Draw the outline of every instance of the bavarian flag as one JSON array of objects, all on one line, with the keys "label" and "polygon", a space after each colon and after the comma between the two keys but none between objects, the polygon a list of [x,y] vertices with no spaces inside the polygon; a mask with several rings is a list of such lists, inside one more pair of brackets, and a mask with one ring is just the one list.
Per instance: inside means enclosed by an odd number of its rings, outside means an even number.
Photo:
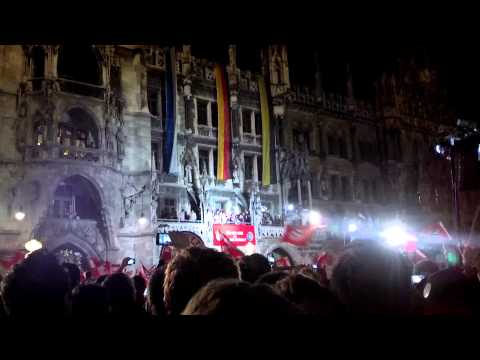
[{"label": "bavarian flag", "polygon": [[224,70],[219,64],[215,64],[215,72],[217,95],[218,117],[218,127],[217,164],[217,179],[224,181],[231,178],[231,173],[230,169],[231,165],[231,122],[229,108],[229,100],[227,83]]},{"label": "bavarian flag", "polygon": [[269,87],[263,76],[258,76],[258,83],[260,98],[260,105],[262,124],[262,185],[267,186],[275,182],[274,179],[275,171],[274,164],[270,159],[274,159],[273,148],[271,145],[272,132],[274,128],[271,123],[272,117],[272,113],[270,105],[270,98]]}]

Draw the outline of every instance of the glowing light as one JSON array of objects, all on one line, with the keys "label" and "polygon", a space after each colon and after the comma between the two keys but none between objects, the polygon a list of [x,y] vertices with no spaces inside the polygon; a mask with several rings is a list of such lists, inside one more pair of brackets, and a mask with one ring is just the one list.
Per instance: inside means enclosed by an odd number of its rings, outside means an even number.
[{"label": "glowing light", "polygon": [[391,246],[398,246],[407,244],[408,242],[412,242],[417,241],[416,237],[408,233],[405,229],[401,224],[396,224],[386,228],[383,232],[379,233],[386,241],[387,244]]},{"label": "glowing light", "polygon": [[293,204],[289,204],[287,207],[287,210],[292,211],[294,210],[294,205]]},{"label": "glowing light", "polygon": [[250,242],[246,245],[245,246],[245,254],[248,255],[253,255],[251,254],[255,253],[255,245]]},{"label": "glowing light", "polygon": [[437,144],[435,147],[435,151],[439,154],[443,154],[443,150],[442,146]]},{"label": "glowing light", "polygon": [[312,225],[319,225],[321,220],[321,216],[318,212],[314,211],[310,211],[308,217],[309,223]]},{"label": "glowing light", "polygon": [[358,230],[358,226],[354,223],[350,223],[348,226],[348,232],[352,233],[357,231]]},{"label": "glowing light", "polygon": [[31,240],[25,243],[25,249],[30,252],[37,251],[35,250],[40,250],[43,246],[43,244],[39,241],[35,239],[31,239]]},{"label": "glowing light", "polygon": [[148,224],[148,220],[142,212],[140,219],[139,217],[138,222],[140,226],[144,226]]},{"label": "glowing light", "polygon": [[21,210],[20,210],[15,213],[15,219],[19,221],[21,221],[25,218],[26,214]]}]

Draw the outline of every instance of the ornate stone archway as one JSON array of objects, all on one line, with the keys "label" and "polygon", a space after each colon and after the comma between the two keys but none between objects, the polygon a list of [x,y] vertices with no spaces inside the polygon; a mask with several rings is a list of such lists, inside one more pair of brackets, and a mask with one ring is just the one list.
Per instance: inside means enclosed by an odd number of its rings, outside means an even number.
[{"label": "ornate stone archway", "polygon": [[[53,250],[66,244],[70,243],[80,249],[85,256],[104,259],[108,256],[108,251],[116,248],[113,240],[109,212],[105,205],[104,195],[97,183],[90,176],[75,174],[61,179],[51,185],[48,192],[49,205],[45,215],[39,222],[33,231],[32,236],[43,241],[49,250]],[[65,215],[65,205],[58,210],[58,189],[64,184],[74,180],[78,182],[82,188],[78,193],[88,193],[88,201],[84,201],[82,210],[74,204],[74,212],[70,214]],[[93,211],[91,216],[85,215],[85,211]],[[91,207],[95,209],[88,209]]]}]

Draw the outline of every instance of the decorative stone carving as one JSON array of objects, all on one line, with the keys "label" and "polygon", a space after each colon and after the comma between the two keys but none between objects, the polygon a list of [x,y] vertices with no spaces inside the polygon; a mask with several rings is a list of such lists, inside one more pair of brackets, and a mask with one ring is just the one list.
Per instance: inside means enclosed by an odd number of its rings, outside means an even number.
[{"label": "decorative stone carving", "polygon": [[117,148],[118,159],[121,161],[125,156],[125,147],[126,137],[123,131],[123,127],[121,126],[119,126],[117,130],[116,136]]}]

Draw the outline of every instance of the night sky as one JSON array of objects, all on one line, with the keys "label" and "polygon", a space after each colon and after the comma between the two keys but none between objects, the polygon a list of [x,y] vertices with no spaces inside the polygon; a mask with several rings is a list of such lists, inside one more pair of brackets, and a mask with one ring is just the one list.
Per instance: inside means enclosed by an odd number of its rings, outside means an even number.
[{"label": "night sky", "polygon": [[[292,83],[314,86],[314,52],[318,51],[322,73],[324,89],[328,92],[345,92],[345,87],[347,63],[350,64],[353,76],[355,97],[367,99],[373,95],[373,82],[380,77],[383,72],[395,70],[400,59],[408,60],[413,56],[419,64],[427,63],[438,69],[440,82],[447,92],[449,106],[459,118],[475,121],[480,120],[480,112],[477,106],[478,90],[480,83],[480,61],[468,36],[453,32],[446,37],[440,32],[433,35],[425,35],[385,38],[376,41],[365,35],[345,41],[336,41],[324,42],[301,38],[289,38],[286,42],[289,53],[290,77]],[[255,44],[237,41],[238,67],[260,72],[260,49],[268,43]],[[224,63],[228,60],[227,44],[193,43],[192,52],[195,56],[212,58]]]}]

